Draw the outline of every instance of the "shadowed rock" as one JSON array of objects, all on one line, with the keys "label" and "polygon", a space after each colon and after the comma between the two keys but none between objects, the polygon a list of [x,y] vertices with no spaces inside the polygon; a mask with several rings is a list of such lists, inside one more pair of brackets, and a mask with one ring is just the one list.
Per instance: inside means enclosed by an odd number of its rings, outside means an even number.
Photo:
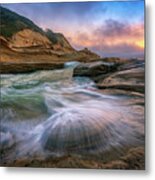
[{"label": "shadowed rock", "polygon": [[0,73],[4,74],[7,73],[22,73],[33,72],[39,70],[49,70],[62,69],[64,67],[64,63],[1,63],[0,66]]},{"label": "shadowed rock", "polygon": [[107,74],[107,73],[115,71],[117,68],[117,64],[104,62],[102,61],[97,61],[99,62],[87,63],[82,63],[75,68],[74,71],[74,76],[88,76],[93,78],[99,75],[103,74]]}]

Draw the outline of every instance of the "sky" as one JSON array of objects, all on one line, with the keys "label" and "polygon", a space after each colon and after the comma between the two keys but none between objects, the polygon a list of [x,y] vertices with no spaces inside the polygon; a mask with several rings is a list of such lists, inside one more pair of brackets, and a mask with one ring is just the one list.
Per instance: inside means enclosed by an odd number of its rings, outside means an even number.
[{"label": "sky", "polygon": [[126,58],[143,57],[144,55],[144,0],[138,0],[136,1],[133,0],[129,1],[124,1],[82,2],[78,2],[70,3],[72,2],[50,3],[26,3],[2,4],[2,6],[7,8],[32,20],[36,24],[45,30],[50,29],[55,32],[63,33],[73,47],[78,50],[82,49],[86,47],[96,53],[103,57],[124,57]]}]

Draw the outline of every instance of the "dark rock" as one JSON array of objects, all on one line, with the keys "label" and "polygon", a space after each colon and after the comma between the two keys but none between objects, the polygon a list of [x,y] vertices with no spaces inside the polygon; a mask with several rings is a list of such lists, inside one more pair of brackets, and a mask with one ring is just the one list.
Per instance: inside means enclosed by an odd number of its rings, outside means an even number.
[{"label": "dark rock", "polygon": [[99,62],[87,63],[82,63],[75,68],[74,71],[74,76],[86,76],[94,78],[99,75],[106,74],[110,72],[112,72],[116,70],[117,68],[117,64],[113,63],[108,63],[101,61],[97,61]]},{"label": "dark rock", "polygon": [[62,69],[64,67],[64,63],[56,63],[58,64],[54,63],[1,63],[0,66],[0,72],[1,74],[10,73],[23,73],[32,72],[38,70],[47,70]]}]

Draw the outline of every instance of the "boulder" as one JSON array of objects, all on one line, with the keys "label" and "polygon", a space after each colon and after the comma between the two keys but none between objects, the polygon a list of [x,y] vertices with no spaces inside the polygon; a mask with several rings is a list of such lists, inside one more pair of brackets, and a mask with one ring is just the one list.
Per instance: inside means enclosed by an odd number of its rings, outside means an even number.
[{"label": "boulder", "polygon": [[107,77],[101,80],[96,84],[98,88],[103,89],[119,89],[124,90],[137,92],[144,93],[145,89],[144,84],[145,79],[145,75],[144,68],[140,67],[136,68],[132,68],[128,70],[125,70],[113,73]]},{"label": "boulder", "polygon": [[82,63],[75,68],[74,71],[74,76],[86,76],[94,78],[99,75],[106,74],[110,72],[112,72],[116,70],[117,68],[117,64],[113,63],[109,63],[101,61],[96,62],[98,61],[90,63]]}]

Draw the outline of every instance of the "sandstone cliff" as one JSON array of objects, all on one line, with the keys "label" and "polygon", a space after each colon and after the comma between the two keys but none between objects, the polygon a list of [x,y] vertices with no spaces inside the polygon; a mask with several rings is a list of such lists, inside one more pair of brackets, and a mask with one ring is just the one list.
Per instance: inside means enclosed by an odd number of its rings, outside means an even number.
[{"label": "sandstone cliff", "polygon": [[11,11],[5,8],[0,7],[1,16],[0,33],[1,59],[1,63],[7,63],[5,62],[14,63],[27,63],[31,62],[36,63],[43,62],[54,63],[63,62],[73,60],[83,61],[88,60],[94,60],[100,57],[94,53],[90,52],[89,50],[85,49],[81,51],[76,51],[70,44],[63,34],[59,33],[55,33],[51,30],[44,31],[30,20]]}]

